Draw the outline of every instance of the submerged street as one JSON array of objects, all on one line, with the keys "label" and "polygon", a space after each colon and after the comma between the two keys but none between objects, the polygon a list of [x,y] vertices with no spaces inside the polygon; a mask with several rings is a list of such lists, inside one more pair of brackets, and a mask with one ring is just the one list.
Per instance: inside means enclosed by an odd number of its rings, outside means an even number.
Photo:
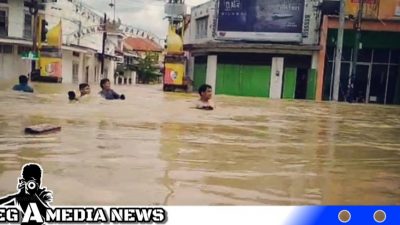
[{"label": "submerged street", "polygon": [[[11,92],[9,85],[1,84],[0,89],[0,189],[1,196],[15,192],[21,166],[28,162],[40,163],[44,170],[43,185],[54,192],[54,205],[267,205],[340,204],[397,204],[400,193],[400,108],[392,106],[305,101],[292,101],[220,96],[215,97],[217,109],[213,111],[201,111],[192,108],[197,95],[181,93],[163,93],[160,86],[112,86],[116,91],[126,95],[126,101],[106,101],[97,96],[100,87],[92,87],[92,97],[85,102],[68,103],[66,92],[77,87],[67,85],[34,83],[35,95]],[[62,126],[61,132],[41,136],[24,135],[24,127],[42,123],[58,124]]]}]

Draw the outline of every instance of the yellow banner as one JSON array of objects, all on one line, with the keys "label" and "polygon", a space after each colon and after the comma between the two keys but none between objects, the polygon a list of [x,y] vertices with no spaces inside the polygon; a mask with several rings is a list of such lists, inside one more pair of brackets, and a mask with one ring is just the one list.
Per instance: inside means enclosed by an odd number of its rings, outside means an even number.
[{"label": "yellow banner", "polygon": [[61,48],[62,42],[62,22],[60,21],[56,26],[51,29],[50,30],[47,34],[47,41],[49,46]]}]

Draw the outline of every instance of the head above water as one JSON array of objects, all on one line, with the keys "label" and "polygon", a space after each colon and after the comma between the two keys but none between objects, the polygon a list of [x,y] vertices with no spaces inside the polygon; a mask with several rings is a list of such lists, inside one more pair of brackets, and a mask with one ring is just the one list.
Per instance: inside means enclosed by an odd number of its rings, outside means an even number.
[{"label": "head above water", "polygon": [[81,93],[81,95],[86,95],[90,94],[90,88],[89,84],[85,83],[81,83],[79,86],[79,89]]},{"label": "head above water", "polygon": [[103,90],[110,90],[110,80],[106,78],[102,79],[100,82],[100,86],[102,89]]},{"label": "head above water", "polygon": [[20,75],[19,78],[19,83],[22,84],[27,84],[28,82],[28,77],[25,75]]},{"label": "head above water", "polygon": [[198,92],[202,100],[207,100],[211,99],[212,95],[212,86],[207,84],[204,84],[200,86]]}]

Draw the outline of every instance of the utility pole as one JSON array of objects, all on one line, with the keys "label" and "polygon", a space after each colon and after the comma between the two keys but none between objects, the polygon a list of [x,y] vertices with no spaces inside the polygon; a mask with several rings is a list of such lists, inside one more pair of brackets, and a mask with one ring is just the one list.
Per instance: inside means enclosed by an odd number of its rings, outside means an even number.
[{"label": "utility pole", "polygon": [[340,7],[339,26],[337,39],[336,48],[335,68],[334,79],[333,100],[338,102],[339,98],[340,76],[341,70],[341,61],[342,57],[343,39],[344,34],[345,16],[345,0],[340,0]]},{"label": "utility pole", "polygon": [[361,35],[361,25],[363,13],[364,4],[364,0],[359,0],[359,8],[357,18],[354,24],[354,29],[356,32],[355,40],[353,50],[352,71],[349,77],[348,84],[347,97],[347,101],[351,103],[354,99],[354,82],[357,70],[358,53],[359,51]]},{"label": "utility pole", "polygon": [[103,34],[102,48],[101,65],[101,74],[104,79],[104,68],[105,52],[105,47],[107,36],[107,17],[106,13],[104,14],[103,29],[104,29]]},{"label": "utility pole", "polygon": [[114,22],[116,18],[115,19],[116,11],[116,0],[114,0],[114,8],[113,6],[114,10],[114,14],[113,16],[114,18]]},{"label": "utility pole", "polygon": [[[31,0],[30,4],[29,5],[29,11],[31,15],[33,18],[33,25],[32,44],[32,51],[33,53],[37,53],[38,51],[37,41],[38,39],[37,35],[39,31],[39,28],[38,23],[39,25],[38,15],[39,5],[37,1],[35,0]],[[35,74],[36,70],[36,63],[33,59],[31,62],[31,75],[30,77],[32,81],[32,76]]]}]

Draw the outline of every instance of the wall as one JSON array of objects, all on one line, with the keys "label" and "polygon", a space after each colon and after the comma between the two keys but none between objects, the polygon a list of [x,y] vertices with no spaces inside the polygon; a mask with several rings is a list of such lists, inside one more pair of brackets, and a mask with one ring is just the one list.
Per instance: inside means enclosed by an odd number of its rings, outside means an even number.
[{"label": "wall", "polygon": [[[86,54],[84,57],[83,73],[82,74],[81,82],[96,83],[99,81],[94,78],[96,78],[95,73],[95,68],[97,64],[97,60],[95,56],[91,54]],[[89,67],[88,76],[89,74],[88,80],[86,80],[86,67]],[[99,69],[101,68],[99,67],[98,67]],[[98,78],[100,78],[99,75]]]},{"label": "wall", "polygon": [[23,0],[12,0],[7,4],[0,4],[0,7],[4,8],[8,8],[9,15],[8,20],[8,34],[10,37],[21,38],[23,37],[24,17],[24,5]]},{"label": "wall", "polygon": [[117,64],[115,61],[110,60],[106,60],[105,63],[105,67],[107,70],[106,78],[108,78],[112,84],[113,82],[114,84],[114,72],[116,68]]},{"label": "wall", "polygon": [[[50,29],[57,24],[62,20],[63,34],[72,34],[75,32],[79,31],[79,21],[81,21],[81,31],[87,33],[85,29],[92,26],[99,25],[102,19],[103,18],[89,11],[83,7],[72,3],[67,0],[58,0],[57,3],[47,4],[46,7],[46,19],[49,23],[48,28]],[[88,47],[94,47],[101,46],[102,37],[102,33],[96,33],[92,35],[86,35],[82,37],[79,44]],[[78,39],[72,35],[63,35],[63,43],[78,44]]]},{"label": "wall", "polygon": [[78,77],[78,83],[82,83],[82,81],[84,70],[84,64],[85,54],[81,53],[80,52],[79,62]]},{"label": "wall", "polygon": [[[188,31],[190,32],[188,43],[199,43],[213,40],[213,36],[215,13],[215,0],[213,0],[191,8],[191,20]],[[196,20],[206,16],[208,16],[208,20],[207,37],[205,38],[200,39],[196,39]]]},{"label": "wall", "polygon": [[63,83],[72,83],[73,79],[72,73],[73,63],[73,56],[72,51],[64,50],[62,52],[63,56],[62,61],[62,71]]},{"label": "wall", "polygon": [[272,60],[271,76],[270,85],[270,98],[275,99],[281,99],[283,80],[283,75],[284,65],[285,59],[282,57],[273,57]]},{"label": "wall", "polygon": [[21,59],[21,58],[17,53],[17,47],[18,46],[14,45],[12,54],[6,54],[0,53],[0,80],[18,79],[18,76],[22,74],[28,74],[30,71],[31,66],[30,61]]}]

